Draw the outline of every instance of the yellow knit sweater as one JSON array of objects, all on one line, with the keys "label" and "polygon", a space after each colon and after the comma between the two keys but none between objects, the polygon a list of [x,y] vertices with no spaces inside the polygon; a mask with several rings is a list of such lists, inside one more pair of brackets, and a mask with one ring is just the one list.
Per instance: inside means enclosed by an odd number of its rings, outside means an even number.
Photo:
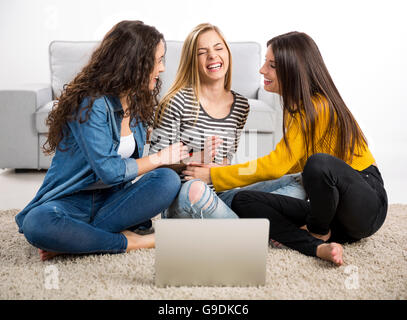
[{"label": "yellow knit sweater", "polygon": [[[300,121],[294,118],[287,127],[286,135],[291,151],[291,157],[283,138],[277,145],[274,151],[265,156],[242,164],[220,167],[214,167],[210,169],[212,182],[216,191],[219,192],[237,187],[241,187],[262,181],[276,179],[286,174],[302,172],[307,159],[305,142],[300,127]],[[324,98],[317,98],[312,100],[317,111],[316,126],[316,153],[325,153],[334,155],[335,145],[327,145],[322,138],[327,128],[329,121],[329,112],[327,106],[327,100]],[[354,154],[351,162],[347,162],[350,166],[356,170],[361,171],[376,162],[367,146],[366,145],[359,155]],[[334,136],[332,141],[336,141],[336,136]]]}]

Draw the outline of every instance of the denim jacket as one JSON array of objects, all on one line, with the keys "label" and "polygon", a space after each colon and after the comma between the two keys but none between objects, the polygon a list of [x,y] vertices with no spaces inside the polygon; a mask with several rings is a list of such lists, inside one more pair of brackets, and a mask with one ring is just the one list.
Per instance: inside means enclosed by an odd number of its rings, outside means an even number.
[{"label": "denim jacket", "polygon": [[[137,161],[133,158],[122,159],[117,152],[120,142],[121,123],[123,116],[123,110],[119,98],[111,96],[102,96],[94,101],[88,121],[81,124],[78,120],[69,122],[67,133],[60,145],[61,149],[68,147],[68,151],[61,151],[57,149],[42,185],[34,198],[16,217],[16,222],[19,227],[19,232],[22,233],[22,226],[25,215],[32,209],[46,202],[60,198],[87,188],[100,180],[107,185],[115,185],[131,181],[137,177],[138,173]],[[130,126],[136,141],[139,155],[143,155],[143,150],[146,139],[146,128],[143,123],[133,120]],[[89,99],[85,98],[81,105],[80,112],[83,120]]]}]

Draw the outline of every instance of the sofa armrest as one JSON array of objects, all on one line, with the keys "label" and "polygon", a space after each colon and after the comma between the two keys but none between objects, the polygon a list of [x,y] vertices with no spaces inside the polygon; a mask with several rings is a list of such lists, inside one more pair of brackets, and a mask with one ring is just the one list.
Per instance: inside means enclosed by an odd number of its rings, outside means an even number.
[{"label": "sofa armrest", "polygon": [[39,147],[38,134],[35,124],[35,111],[52,99],[52,93],[51,86],[46,84],[31,84],[12,88],[0,89],[0,148],[1,152],[0,161],[0,168],[38,168]]},{"label": "sofa armrest", "polygon": [[43,84],[40,83],[36,84],[27,84],[21,85],[14,87],[5,88],[1,88],[0,91],[1,102],[0,107],[10,104],[19,104],[21,103],[25,105],[29,104],[30,106],[36,108],[31,112],[35,112],[39,108],[48,102],[52,100],[52,89],[50,84]]}]

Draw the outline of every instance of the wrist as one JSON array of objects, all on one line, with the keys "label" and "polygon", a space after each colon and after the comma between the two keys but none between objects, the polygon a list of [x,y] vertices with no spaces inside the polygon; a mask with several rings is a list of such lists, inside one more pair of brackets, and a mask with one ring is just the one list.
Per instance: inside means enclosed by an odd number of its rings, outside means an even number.
[{"label": "wrist", "polygon": [[159,152],[153,154],[149,156],[150,162],[156,167],[157,167],[161,166],[165,164],[162,158],[162,154],[160,150]]},{"label": "wrist", "polygon": [[185,158],[185,162],[196,162],[203,163],[204,158],[203,153],[202,151],[197,151],[191,154],[190,152],[190,157],[186,159]]}]

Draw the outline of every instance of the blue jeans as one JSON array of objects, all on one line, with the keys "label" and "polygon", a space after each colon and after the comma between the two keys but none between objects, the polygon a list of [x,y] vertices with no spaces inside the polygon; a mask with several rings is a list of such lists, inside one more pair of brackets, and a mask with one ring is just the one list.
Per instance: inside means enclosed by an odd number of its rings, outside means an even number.
[{"label": "blue jeans", "polygon": [[222,192],[217,194],[205,184],[203,195],[196,203],[192,204],[189,199],[189,193],[191,185],[194,181],[201,181],[197,179],[191,180],[183,184],[178,196],[167,210],[162,213],[162,218],[238,218],[231,208],[233,198],[237,192],[251,190],[284,195],[300,199],[306,199],[306,194],[302,184],[301,173],[297,173],[284,176],[278,179],[259,182],[242,188],[237,188]]},{"label": "blue jeans", "polygon": [[106,189],[80,191],[60,199],[47,202],[29,211],[24,220],[22,228],[26,239],[34,246],[47,251],[78,254],[83,253],[121,253],[126,251],[127,245],[127,238],[120,232],[154,217],[170,205],[178,194],[181,184],[179,176],[172,169],[160,168],[147,173],[134,183],[129,182]]}]

